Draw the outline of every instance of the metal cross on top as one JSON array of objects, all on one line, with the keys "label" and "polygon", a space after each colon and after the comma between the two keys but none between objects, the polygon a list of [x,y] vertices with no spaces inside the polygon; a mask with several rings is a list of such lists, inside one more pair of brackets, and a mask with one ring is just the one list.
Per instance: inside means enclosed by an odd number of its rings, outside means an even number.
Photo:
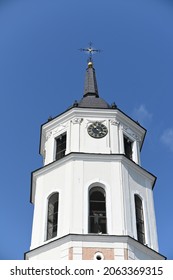
[{"label": "metal cross on top", "polygon": [[89,58],[88,61],[91,62],[93,61],[92,58],[93,53],[97,52],[101,52],[101,50],[99,49],[94,49],[92,46],[92,41],[91,43],[90,41],[89,46],[88,48],[81,48],[78,50],[86,52],[89,54]]}]

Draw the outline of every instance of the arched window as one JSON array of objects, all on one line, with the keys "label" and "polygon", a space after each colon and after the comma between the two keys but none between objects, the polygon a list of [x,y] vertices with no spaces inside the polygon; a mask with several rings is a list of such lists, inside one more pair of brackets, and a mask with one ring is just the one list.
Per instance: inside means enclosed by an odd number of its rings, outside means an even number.
[{"label": "arched window", "polygon": [[144,220],[143,209],[142,202],[141,198],[137,195],[135,195],[135,203],[136,219],[137,236],[138,241],[143,244],[145,244],[145,235]]},{"label": "arched window", "polygon": [[47,240],[48,240],[56,236],[57,234],[58,216],[58,209],[59,199],[59,195],[58,193],[54,193],[49,197],[48,204],[47,222]]},{"label": "arched window", "polygon": [[106,206],[105,193],[104,189],[100,187],[93,187],[89,192],[89,233],[100,233],[106,234],[107,232],[106,210]]}]

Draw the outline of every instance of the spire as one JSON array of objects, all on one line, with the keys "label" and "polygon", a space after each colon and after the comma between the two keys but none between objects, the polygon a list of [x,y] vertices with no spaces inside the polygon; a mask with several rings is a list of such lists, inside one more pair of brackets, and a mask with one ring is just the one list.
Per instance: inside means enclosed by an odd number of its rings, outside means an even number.
[{"label": "spire", "polygon": [[92,43],[90,41],[88,48],[81,48],[80,51],[83,51],[88,53],[89,55],[88,64],[88,68],[86,70],[85,84],[84,89],[84,94],[83,96],[85,97],[89,95],[92,96],[99,97],[98,92],[97,82],[96,80],[95,69],[93,67],[93,62],[92,55],[97,52],[101,52],[100,51],[99,49],[95,49],[92,47]]},{"label": "spire", "polygon": [[84,87],[84,94],[83,96],[85,97],[89,95],[92,96],[90,95],[97,97],[99,97],[97,84],[95,70],[93,67],[93,63],[91,59],[88,63],[88,68],[86,70],[85,82]]},{"label": "spire", "polygon": [[[86,52],[89,54],[88,65],[86,72],[84,88],[84,92],[83,97],[77,104],[78,108],[79,107],[86,108],[110,108],[110,105],[105,101],[101,98],[99,97],[97,84],[95,70],[93,66],[93,62],[92,55],[97,52],[100,52],[100,50],[92,48],[92,43],[90,43],[89,47],[85,49],[80,49],[78,50]],[[75,104],[76,106],[76,103],[74,103]]]}]

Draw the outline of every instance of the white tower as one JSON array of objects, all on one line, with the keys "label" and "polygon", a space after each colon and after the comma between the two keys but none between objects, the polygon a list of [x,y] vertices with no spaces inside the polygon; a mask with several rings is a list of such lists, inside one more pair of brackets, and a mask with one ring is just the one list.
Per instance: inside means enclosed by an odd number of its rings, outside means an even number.
[{"label": "white tower", "polygon": [[82,260],[103,259],[107,260],[136,259],[165,259],[158,252],[158,247],[153,196],[153,189],[156,177],[140,166],[140,152],[145,137],[146,131],[141,125],[130,118],[113,104],[112,106],[99,97],[96,80],[95,72],[92,61],[89,61],[86,73],[85,85],[83,98],[79,102],[75,101],[72,107],[41,126],[40,152],[44,159],[44,166],[32,173],[31,201],[34,205],[34,210],[32,236],[30,251],[25,254],[25,259],[52,259]]}]

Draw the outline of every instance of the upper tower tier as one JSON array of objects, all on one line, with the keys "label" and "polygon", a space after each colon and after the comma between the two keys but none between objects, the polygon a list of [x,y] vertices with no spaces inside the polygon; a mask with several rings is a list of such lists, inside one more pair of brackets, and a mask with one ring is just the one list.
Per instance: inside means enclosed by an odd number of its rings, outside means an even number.
[{"label": "upper tower tier", "polygon": [[[68,154],[73,152],[82,153],[107,154],[123,154],[140,166],[140,151],[142,146],[146,131],[145,129],[117,108],[115,104],[111,106],[104,100],[99,97],[95,70],[92,61],[90,61],[86,70],[86,74],[85,81],[83,98],[78,102],[76,100],[72,107],[71,107],[63,113],[43,124],[41,130],[40,152],[44,159],[44,165],[46,165],[61,158]],[[101,137],[103,126],[106,132],[103,138]],[[92,125],[93,127],[92,137],[89,130],[92,130]]]}]

